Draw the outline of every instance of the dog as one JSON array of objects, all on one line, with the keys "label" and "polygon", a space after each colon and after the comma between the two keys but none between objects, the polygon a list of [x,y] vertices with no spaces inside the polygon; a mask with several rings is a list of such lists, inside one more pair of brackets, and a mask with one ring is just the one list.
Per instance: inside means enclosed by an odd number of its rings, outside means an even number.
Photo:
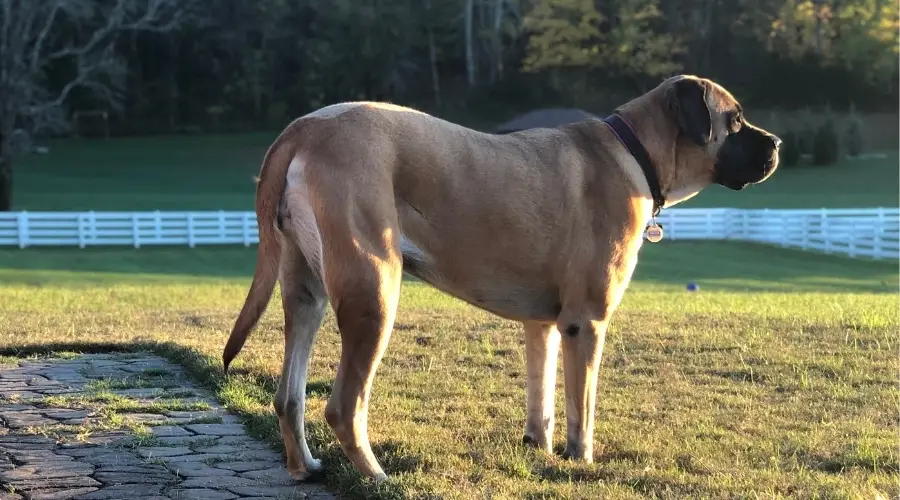
[{"label": "dog", "polygon": [[323,467],[311,454],[304,430],[305,390],[311,349],[330,302],[340,331],[342,355],[324,415],[346,455],[362,475],[381,481],[387,477],[373,454],[367,434],[367,414],[372,382],[392,331],[404,271],[476,307],[524,325],[527,370],[526,417],[523,442],[551,453],[558,352],[562,345],[566,417],[565,457],[591,462],[598,371],[607,327],[630,281],[647,225],[660,210],[690,198],[712,183],[736,190],[765,181],[777,169],[780,138],[748,122],[738,101],[717,82],[691,75],[678,75],[617,108],[608,120],[590,119],[553,128],[538,128],[500,135],[479,132],[406,107],[377,102],[348,102],[325,107],[299,118],[287,126],[266,152],[257,184],[255,207],[259,225],[258,258],[250,289],[222,354],[225,372],[269,303],[276,281],[280,282],[285,322],[285,356],[274,404],[285,446],[287,467],[294,480],[303,480]]}]

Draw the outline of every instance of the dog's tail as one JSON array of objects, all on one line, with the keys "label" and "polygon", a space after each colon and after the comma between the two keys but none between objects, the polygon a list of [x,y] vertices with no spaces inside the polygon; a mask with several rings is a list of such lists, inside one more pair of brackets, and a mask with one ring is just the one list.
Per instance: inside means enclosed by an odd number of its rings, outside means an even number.
[{"label": "dog's tail", "polygon": [[278,275],[280,262],[281,248],[278,234],[276,230],[278,208],[284,192],[288,167],[296,153],[294,141],[290,140],[293,134],[284,133],[276,140],[268,150],[264,159],[257,184],[255,206],[258,223],[259,240],[257,262],[252,282],[243,306],[236,320],[223,352],[223,365],[226,373],[231,362],[239,353],[249,334],[265,311],[271,298]]}]

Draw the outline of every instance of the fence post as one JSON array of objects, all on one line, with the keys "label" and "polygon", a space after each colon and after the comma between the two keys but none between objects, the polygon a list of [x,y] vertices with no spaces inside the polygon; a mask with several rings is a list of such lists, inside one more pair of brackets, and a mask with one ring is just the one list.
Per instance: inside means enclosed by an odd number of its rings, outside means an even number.
[{"label": "fence post", "polygon": [[195,248],[194,235],[194,226],[193,213],[188,211],[187,216],[187,228],[188,244],[190,248]]},{"label": "fence post", "polygon": [[808,250],[809,246],[809,231],[811,230],[812,226],[809,221],[810,217],[806,214],[802,214],[799,218],[801,225],[801,238],[800,247],[805,250]]},{"label": "fence post", "polygon": [[885,229],[885,225],[884,220],[885,220],[884,207],[879,207],[877,215],[877,225],[874,236],[873,245],[873,253],[877,259],[882,258],[882,234]]},{"label": "fence post", "polygon": [[85,213],[77,213],[77,220],[78,232],[77,230],[78,244],[79,248],[84,249],[86,245],[85,242]]},{"label": "fence post", "polygon": [[96,231],[97,228],[96,223],[96,214],[92,209],[89,213],[89,218],[90,226],[89,224],[90,232],[90,237],[92,242],[96,244],[96,236],[97,238]]},{"label": "fence post", "polygon": [[828,254],[832,252],[831,245],[832,247],[831,236],[829,230],[829,225],[827,209],[823,207],[820,210],[821,222],[821,226],[825,247],[824,252]]},{"label": "fence post", "polygon": [[221,243],[226,243],[226,231],[225,224],[224,211],[220,209],[218,213],[219,233],[219,239]]},{"label": "fence post", "polygon": [[135,211],[131,216],[132,222],[132,228],[133,244],[134,248],[140,248],[140,240],[138,219],[138,215]]},{"label": "fence post", "polygon": [[721,233],[721,240],[729,240],[732,228],[732,209],[725,208],[722,212],[720,218],[719,225]]},{"label": "fence post", "polygon": [[250,243],[249,224],[250,226],[250,213],[244,212],[242,219],[242,233],[243,243],[245,247],[249,247]]},{"label": "fence post", "polygon": [[779,216],[780,226],[779,242],[781,247],[785,248],[789,246],[789,241],[788,243],[789,235],[789,219],[789,215],[783,212],[780,212],[780,218]]},{"label": "fence post", "polygon": [[726,218],[727,232],[726,239],[732,240],[735,239],[741,240],[741,236],[743,219],[743,211],[739,210],[740,209],[729,208]]},{"label": "fence post", "polygon": [[749,239],[749,222],[750,212],[746,209],[741,210],[741,230],[739,239],[745,241]]},{"label": "fence post", "polygon": [[159,243],[162,237],[161,230],[161,214],[159,210],[156,210],[154,215],[155,231],[155,238],[157,243]]},{"label": "fence post", "polygon": [[18,240],[19,248],[25,248],[28,243],[28,220],[26,211],[21,211],[18,215],[18,222],[17,226],[18,232]]}]

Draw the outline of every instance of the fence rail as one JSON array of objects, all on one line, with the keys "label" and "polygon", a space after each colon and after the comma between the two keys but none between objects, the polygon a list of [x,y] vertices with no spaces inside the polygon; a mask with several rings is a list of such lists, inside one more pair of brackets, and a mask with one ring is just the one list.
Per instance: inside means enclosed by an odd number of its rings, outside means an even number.
[{"label": "fence rail", "polygon": [[863,256],[878,259],[900,259],[900,208],[880,208],[858,209],[739,209],[725,208],[701,209],[675,208],[663,212],[657,221],[664,227],[666,239],[691,240],[695,239],[751,241],[801,249],[848,255],[852,257]]},{"label": "fence rail", "polygon": [[[795,209],[673,208],[663,212],[657,221],[663,226],[666,240],[726,240],[751,241],[803,249],[879,259],[900,259],[900,208],[832,209]],[[150,245],[216,245],[239,244],[247,246],[258,243],[258,225],[254,212],[201,211],[197,212],[23,212],[0,213],[0,246],[76,246],[127,245],[137,248]]]}]

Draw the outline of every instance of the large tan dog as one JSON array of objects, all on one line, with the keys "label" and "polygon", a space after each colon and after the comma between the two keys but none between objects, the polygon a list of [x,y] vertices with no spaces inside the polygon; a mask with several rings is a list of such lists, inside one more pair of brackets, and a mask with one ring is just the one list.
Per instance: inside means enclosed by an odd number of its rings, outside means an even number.
[{"label": "large tan dog", "polygon": [[267,151],[255,195],[260,237],[257,266],[249,293],[223,353],[226,370],[269,302],[276,280],[280,280],[285,321],[285,352],[282,377],[274,402],[286,448],[288,469],[294,478],[303,479],[322,466],[311,454],[303,430],[308,359],[329,300],[336,317],[342,344],[341,360],[325,415],[346,454],[362,474],[381,480],[386,477],[371,449],[367,433],[367,412],[373,377],[388,342],[397,310],[403,270],[445,292],[500,316],[524,323],[527,367],[525,442],[551,452],[557,360],[560,342],[563,348],[567,435],[565,456],[591,462],[597,376],[607,326],[631,278],[646,225],[659,201],[670,207],[715,182],[735,190],[763,181],[776,169],[779,138],[746,122],[737,101],[714,81],[679,75],[615,110],[647,157],[642,166],[619,133],[600,119],[549,129],[534,129],[506,135],[484,134],[404,107],[370,102],[344,103],[323,108],[291,123]]}]

